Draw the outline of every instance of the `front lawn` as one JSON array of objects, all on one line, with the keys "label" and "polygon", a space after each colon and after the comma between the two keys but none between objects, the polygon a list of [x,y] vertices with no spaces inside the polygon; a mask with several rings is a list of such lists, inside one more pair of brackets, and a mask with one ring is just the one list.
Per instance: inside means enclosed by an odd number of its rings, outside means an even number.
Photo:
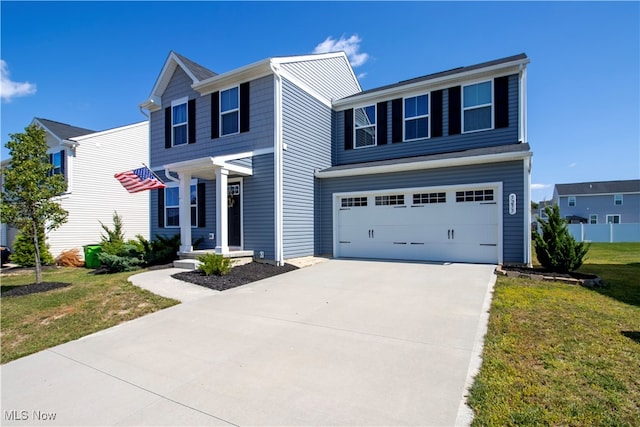
[{"label": "front lawn", "polygon": [[[164,308],[177,304],[177,301],[161,297],[132,285],[127,279],[132,272],[106,275],[91,275],[92,270],[81,268],[57,268],[43,272],[43,281],[52,282],[71,283],[68,286],[42,293],[38,293],[22,296],[2,296],[1,301],[1,364],[75,339]],[[34,282],[34,274],[30,272],[13,275],[2,275],[2,292]]]},{"label": "front lawn", "polygon": [[600,425],[631,426],[640,425],[640,243],[592,244],[585,264],[579,271],[600,275],[607,287],[593,290],[573,285],[503,277],[497,278],[483,355],[483,363],[471,390],[469,402],[475,413],[474,426],[513,425],[554,425],[571,426]]}]

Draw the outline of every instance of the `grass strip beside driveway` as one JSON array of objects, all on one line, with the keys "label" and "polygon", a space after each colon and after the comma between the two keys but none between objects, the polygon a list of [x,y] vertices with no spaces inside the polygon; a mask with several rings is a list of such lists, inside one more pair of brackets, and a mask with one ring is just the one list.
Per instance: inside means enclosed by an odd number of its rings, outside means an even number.
[{"label": "grass strip beside driveway", "polygon": [[559,425],[568,426],[601,425],[632,426],[640,424],[640,243],[623,244],[593,244],[582,272],[599,274],[608,287],[594,290],[568,284],[502,277],[496,283],[483,356],[483,364],[471,390],[469,402],[475,413],[474,426],[507,425]]},{"label": "grass strip beside driveway", "polygon": [[[127,277],[140,271],[105,275],[93,275],[91,270],[80,268],[57,268],[43,272],[43,280],[47,282],[68,282],[70,286],[41,293],[12,297],[6,296],[1,298],[1,364],[93,333],[176,304],[178,301],[161,297],[134,286],[127,281]],[[17,286],[23,286],[34,282],[34,273],[23,273],[15,275],[2,275],[2,291]]]}]

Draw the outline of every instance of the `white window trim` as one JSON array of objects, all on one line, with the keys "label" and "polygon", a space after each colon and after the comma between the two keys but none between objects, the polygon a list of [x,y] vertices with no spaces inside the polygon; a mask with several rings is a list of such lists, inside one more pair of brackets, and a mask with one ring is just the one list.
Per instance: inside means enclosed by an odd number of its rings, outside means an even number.
[{"label": "white window trim", "polygon": [[[614,194],[614,206],[622,206],[623,204],[623,194]],[[618,198],[620,201],[620,203],[617,203]]]},{"label": "white window trim", "polygon": [[[576,196],[568,196],[567,200],[568,206],[569,207],[576,207],[577,205],[577,200]],[[571,201],[573,201],[573,205],[572,206]]]},{"label": "white window trim", "polygon": [[[589,224],[598,224],[598,215],[596,214],[590,214],[589,217]],[[595,221],[596,222],[592,222],[593,218]]]},{"label": "white window trim", "polygon": [[[189,108],[188,104],[189,98],[187,97],[183,97],[178,99],[171,102],[171,146],[174,147],[184,146],[188,145],[188,123],[189,113],[188,108]],[[186,117],[184,123],[177,124],[177,125],[173,123],[173,111],[174,107],[185,104],[186,108]],[[185,125],[187,130],[187,141],[183,144],[175,145],[174,134],[175,136],[174,128],[178,126],[182,126]]]},{"label": "white window trim", "polygon": [[[431,92],[427,92],[409,96],[403,97],[403,101],[402,105],[403,109],[403,141],[413,141],[425,139],[429,139],[431,136],[431,123],[430,104]],[[406,117],[405,104],[406,100],[411,98],[415,98],[427,95],[427,115],[421,115],[409,118]],[[423,137],[408,139],[406,137],[406,122],[409,120],[415,120],[422,119],[427,117],[427,136]]]},{"label": "white window trim", "polygon": [[[353,149],[359,149],[368,148],[377,146],[378,141],[377,138],[377,105],[374,103],[360,106],[353,109]],[[372,125],[358,126],[356,120],[356,110],[361,109],[365,109],[369,107],[373,107],[375,116],[375,123]],[[373,126],[374,132],[374,144],[370,145],[366,145],[358,147],[357,144],[357,129],[364,129],[369,128]]]},{"label": "white window trim", "polygon": [[606,222],[607,224],[614,223],[609,221],[611,219],[609,218],[618,217],[618,220],[619,218],[618,224],[621,224],[622,222],[621,218],[621,214],[606,214]]},{"label": "white window trim", "polygon": [[[218,110],[219,118],[219,136],[223,137],[240,134],[240,85],[236,85],[220,90],[219,93],[219,112]],[[228,110],[223,112],[222,109],[222,93],[231,90],[237,88],[238,100],[238,108]],[[237,131],[232,133],[223,133],[223,122],[222,117],[233,112],[237,112]]]},{"label": "white window trim", "polygon": [[[492,79],[486,80],[481,80],[462,85],[461,92],[461,133],[465,134],[486,131],[495,129],[495,117],[494,111],[495,107],[494,90],[494,83]],[[471,107],[464,107],[464,88],[466,87],[484,83],[489,82],[491,86],[491,102],[487,104],[482,104]],[[467,131],[465,131],[465,111],[486,107],[491,106],[491,111],[490,115],[491,121],[491,126],[488,128],[478,129]]]},{"label": "white window trim", "polygon": [[[174,188],[179,187],[179,183],[173,182],[166,182],[166,188],[164,189],[165,193],[164,216],[164,221],[165,227],[163,228],[168,228],[179,229],[181,225],[168,225],[167,210],[168,207],[175,208],[179,208],[179,201],[177,206],[172,205],[170,206],[167,205],[166,190],[170,188]],[[196,214],[195,223],[197,225],[192,225],[191,228],[198,228],[198,201],[196,196],[196,204],[194,205],[191,204],[190,207],[191,208],[195,206],[196,210]],[[197,190],[198,179],[192,179],[190,185],[191,186],[196,186],[196,194]]]}]

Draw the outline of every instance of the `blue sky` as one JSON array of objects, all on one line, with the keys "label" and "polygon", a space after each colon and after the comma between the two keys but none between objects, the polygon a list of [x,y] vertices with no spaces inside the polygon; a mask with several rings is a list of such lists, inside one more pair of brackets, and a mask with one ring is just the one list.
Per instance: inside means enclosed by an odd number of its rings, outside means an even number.
[{"label": "blue sky", "polygon": [[4,147],[11,133],[22,132],[34,117],[42,117],[98,131],[145,120],[138,107],[148,96],[171,49],[219,73],[270,57],[311,53],[320,46],[347,49],[364,90],[414,77],[525,52],[531,60],[528,70],[528,109],[529,139],[534,155],[532,178],[532,200],[550,199],[554,183],[631,179],[640,178],[640,2],[216,2],[1,2],[2,103],[1,116],[2,159],[8,156]]}]

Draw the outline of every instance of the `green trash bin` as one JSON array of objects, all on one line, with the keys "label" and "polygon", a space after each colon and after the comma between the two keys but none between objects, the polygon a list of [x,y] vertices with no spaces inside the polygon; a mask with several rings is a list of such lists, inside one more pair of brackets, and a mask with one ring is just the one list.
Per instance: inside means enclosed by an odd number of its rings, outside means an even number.
[{"label": "green trash bin", "polygon": [[91,268],[95,269],[100,267],[101,264],[99,259],[99,255],[101,251],[101,246],[97,245],[88,245],[84,247],[84,251],[85,265],[87,268]]}]

